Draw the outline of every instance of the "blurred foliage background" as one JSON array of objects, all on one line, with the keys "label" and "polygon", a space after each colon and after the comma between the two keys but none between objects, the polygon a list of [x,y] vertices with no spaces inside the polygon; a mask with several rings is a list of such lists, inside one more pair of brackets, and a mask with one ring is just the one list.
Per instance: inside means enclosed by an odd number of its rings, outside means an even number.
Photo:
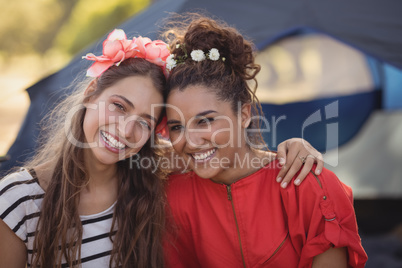
[{"label": "blurred foliage background", "polygon": [[29,105],[29,98],[25,89],[42,78],[60,69],[68,63],[70,59],[90,44],[136,13],[147,7],[153,1],[149,0],[109,0],[105,1],[91,0],[0,0],[0,119],[0,156],[5,154],[15,139]]}]

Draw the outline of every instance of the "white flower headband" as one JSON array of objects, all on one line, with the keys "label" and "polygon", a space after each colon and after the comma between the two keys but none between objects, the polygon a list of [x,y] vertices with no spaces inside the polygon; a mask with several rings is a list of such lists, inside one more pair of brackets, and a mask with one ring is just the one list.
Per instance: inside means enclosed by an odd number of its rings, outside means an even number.
[{"label": "white flower headband", "polygon": [[[215,61],[219,60],[220,56],[219,50],[215,48],[211,48],[208,53],[205,53],[201,50],[193,50],[190,54],[191,57],[193,61],[200,62],[206,59],[210,60]],[[183,51],[184,51],[185,55],[177,59],[175,59],[175,54],[171,54],[166,60],[166,69],[170,71],[179,64],[180,64],[184,63],[187,58],[187,52],[184,45],[181,45]],[[181,47],[179,43],[176,47],[177,48]],[[226,61],[224,57],[222,57],[222,61]]]}]

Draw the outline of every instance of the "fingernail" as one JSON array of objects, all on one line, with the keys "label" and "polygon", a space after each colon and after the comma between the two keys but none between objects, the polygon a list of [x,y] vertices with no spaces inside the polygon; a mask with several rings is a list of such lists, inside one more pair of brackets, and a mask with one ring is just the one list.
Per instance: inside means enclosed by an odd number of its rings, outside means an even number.
[{"label": "fingernail", "polygon": [[279,163],[280,165],[284,165],[285,163],[285,159],[283,158],[279,158]]},{"label": "fingernail", "polygon": [[287,184],[287,182],[283,182],[281,185],[282,188],[286,188]]},{"label": "fingernail", "polygon": [[317,174],[315,175],[319,175],[321,172],[321,170],[317,169],[315,173]]},{"label": "fingernail", "polygon": [[300,179],[296,179],[294,182],[295,185],[299,185],[300,183]]},{"label": "fingernail", "polygon": [[278,183],[281,182],[282,178],[280,177],[279,176],[276,180]]}]

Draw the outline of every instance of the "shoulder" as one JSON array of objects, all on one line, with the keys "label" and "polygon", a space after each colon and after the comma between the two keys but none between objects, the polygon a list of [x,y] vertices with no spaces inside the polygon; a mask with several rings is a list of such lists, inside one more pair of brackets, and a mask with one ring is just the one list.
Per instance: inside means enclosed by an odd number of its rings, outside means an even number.
[{"label": "shoulder", "polygon": [[[303,207],[303,211],[308,214],[307,217],[312,213],[318,209],[323,213],[325,217],[335,211],[341,211],[340,214],[347,211],[353,211],[353,200],[352,191],[350,187],[341,182],[333,172],[324,168],[321,174],[317,176],[311,171],[300,186],[296,186],[292,183],[285,189],[281,189],[281,195],[288,212],[295,209],[298,210],[300,206]],[[326,213],[331,211],[331,213]]]},{"label": "shoulder", "polygon": [[168,178],[167,188],[168,194],[170,193],[174,193],[179,194],[183,193],[183,190],[187,190],[191,189],[191,185],[195,182],[194,181],[193,179],[197,176],[194,172],[190,171],[190,172],[181,173],[177,173],[169,175]]},{"label": "shoulder", "polygon": [[28,188],[27,185],[38,182],[36,178],[27,170],[25,169],[21,169],[20,171],[10,174],[0,180],[0,196],[1,196],[7,192],[12,191],[20,191],[23,189]]},{"label": "shoulder", "polygon": [[[351,188],[341,182],[333,172],[327,169],[323,169],[322,173],[318,176],[311,172],[302,183],[299,187],[291,184],[285,189],[281,190],[283,203],[289,223],[289,230],[292,241],[297,248],[302,248],[300,260],[300,265],[304,266],[310,266],[314,257],[324,252],[331,247],[348,247],[349,263],[353,263],[357,260],[362,262],[366,258],[364,251],[361,246],[360,238],[358,234],[355,214],[353,206],[353,200]],[[357,265],[349,265],[354,267]]]},{"label": "shoulder", "polygon": [[[348,195],[351,194],[351,188],[340,181],[336,175],[331,171],[325,168],[324,167],[320,175],[316,175],[311,170],[303,182],[299,186],[295,186],[292,182],[285,190],[303,192],[317,192],[321,193],[336,192],[340,191],[343,193]],[[298,175],[296,173],[295,177]]]},{"label": "shoulder", "polygon": [[13,173],[0,180],[0,217],[23,241],[26,237],[27,230],[25,223],[30,221],[38,216],[39,212],[39,208],[44,194],[38,183],[36,178],[26,169],[22,169],[18,172]]},{"label": "shoulder", "polygon": [[[8,205],[15,207],[19,204],[30,200],[34,200],[43,197],[44,191],[40,186],[33,170],[29,171],[25,169],[21,169],[20,171],[8,175],[0,180],[0,212],[5,209]],[[2,214],[3,219],[4,214]]]},{"label": "shoulder", "polygon": [[166,190],[167,198],[170,208],[175,216],[179,215],[183,215],[187,213],[192,211],[197,202],[197,198],[201,196],[209,189],[208,185],[213,182],[207,179],[202,179],[195,174],[195,173],[191,171],[186,173],[170,175],[168,179],[167,188]]},{"label": "shoulder", "polygon": [[353,198],[352,193],[352,189],[341,181],[336,175],[336,174],[329,170],[324,168],[320,175],[316,175],[311,171],[306,179],[306,185],[301,185],[299,186],[301,190],[308,192],[313,190],[318,193],[320,196],[325,194],[325,198],[332,197],[343,197],[348,198],[351,202]]}]

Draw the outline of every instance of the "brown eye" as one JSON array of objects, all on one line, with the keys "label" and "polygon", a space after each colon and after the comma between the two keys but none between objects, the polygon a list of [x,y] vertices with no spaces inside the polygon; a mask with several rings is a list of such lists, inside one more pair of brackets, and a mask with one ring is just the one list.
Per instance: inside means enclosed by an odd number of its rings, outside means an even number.
[{"label": "brown eye", "polygon": [[198,120],[200,121],[197,123],[202,124],[210,123],[214,121],[214,118],[204,118],[200,120]]},{"label": "brown eye", "polygon": [[114,106],[122,111],[126,111],[125,110],[124,106],[119,103],[115,102],[113,104]]},{"label": "brown eye", "polygon": [[140,123],[140,125],[148,129],[149,130],[151,130],[151,127],[147,121],[142,120],[138,122]]},{"label": "brown eye", "polygon": [[181,131],[185,128],[181,125],[174,125],[170,127],[169,130],[173,132]]}]

